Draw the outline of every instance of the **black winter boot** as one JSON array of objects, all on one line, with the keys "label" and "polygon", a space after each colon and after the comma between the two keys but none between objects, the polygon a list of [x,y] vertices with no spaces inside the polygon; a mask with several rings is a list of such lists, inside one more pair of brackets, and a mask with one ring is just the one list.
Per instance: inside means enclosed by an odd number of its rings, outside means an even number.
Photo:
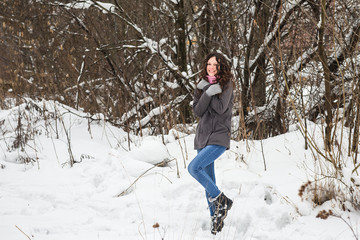
[{"label": "black winter boot", "polygon": [[214,203],[215,207],[215,212],[213,217],[212,218],[211,234],[215,234],[223,229],[224,222],[225,217],[226,219],[227,213],[231,208],[233,203],[234,202],[223,194],[225,193],[221,193],[216,199],[210,199],[210,201]]},{"label": "black winter boot", "polygon": [[224,222],[220,219],[215,216],[212,216],[211,219],[211,233],[215,235],[216,235],[216,233],[221,231],[224,225]]}]

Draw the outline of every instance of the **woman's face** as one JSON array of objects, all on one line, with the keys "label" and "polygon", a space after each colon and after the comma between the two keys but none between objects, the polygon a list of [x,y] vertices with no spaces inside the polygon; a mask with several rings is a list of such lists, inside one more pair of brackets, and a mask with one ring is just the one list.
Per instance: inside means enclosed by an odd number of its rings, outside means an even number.
[{"label": "woman's face", "polygon": [[210,76],[215,76],[218,72],[217,67],[218,69],[218,62],[216,61],[216,57],[214,56],[212,57],[208,60],[206,70],[207,70],[207,74]]}]

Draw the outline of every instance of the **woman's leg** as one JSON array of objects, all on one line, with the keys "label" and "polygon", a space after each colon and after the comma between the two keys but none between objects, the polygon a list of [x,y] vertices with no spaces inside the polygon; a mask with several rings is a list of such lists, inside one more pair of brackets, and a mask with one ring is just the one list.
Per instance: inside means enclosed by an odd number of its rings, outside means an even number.
[{"label": "woman's leg", "polygon": [[226,148],[227,147],[215,145],[209,145],[199,151],[198,150],[198,154],[192,161],[189,165],[188,168],[189,173],[204,187],[207,193],[211,198],[215,198],[221,193],[216,184],[214,170],[214,166],[208,168],[210,169],[205,170],[209,165],[213,164],[215,160],[225,152]]},{"label": "woman's leg", "polygon": [[[214,162],[204,168],[205,172],[208,174],[215,184],[216,184],[215,173],[215,169],[214,164],[215,166]],[[210,216],[213,216],[215,211],[215,207],[214,203],[209,201],[210,197],[211,197],[207,191],[205,189],[205,193],[206,197],[210,212]]]}]

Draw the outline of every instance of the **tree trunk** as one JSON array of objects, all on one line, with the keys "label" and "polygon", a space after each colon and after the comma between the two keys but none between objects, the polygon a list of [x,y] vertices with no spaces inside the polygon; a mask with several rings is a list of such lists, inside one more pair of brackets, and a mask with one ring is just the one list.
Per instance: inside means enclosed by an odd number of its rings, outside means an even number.
[{"label": "tree trunk", "polygon": [[258,63],[257,69],[256,70],[254,79],[251,90],[252,90],[253,104],[256,106],[263,106],[266,102],[266,72],[265,74],[266,69],[265,58],[265,54]]},{"label": "tree trunk", "polygon": [[[254,106],[263,106],[266,102],[266,57],[264,53],[260,57],[259,62],[258,60],[254,78],[251,86],[252,96],[253,97],[252,102]],[[270,8],[272,0],[268,0],[264,1],[259,1],[259,10],[254,18],[256,32],[255,30],[254,41],[255,42],[254,49],[259,49],[260,46],[265,42],[265,38],[269,24],[269,19],[271,14],[270,12]]]},{"label": "tree trunk", "polygon": [[352,151],[356,153],[357,153],[358,149],[359,141],[359,134],[360,116],[360,104],[358,100],[357,102],[357,111],[356,118],[354,126],[353,136]]},{"label": "tree trunk", "polygon": [[[180,73],[187,72],[187,61],[186,38],[186,14],[185,9],[184,0],[179,0],[177,4],[175,4],[175,8],[178,14],[175,25],[176,29],[177,41],[177,51],[176,55],[177,63]],[[192,121],[192,109],[190,106],[190,98],[188,97],[181,103],[180,108],[180,112],[182,119],[182,121],[188,123]],[[181,94],[187,94],[188,90],[184,84],[185,79],[179,77],[178,82],[181,87]]]},{"label": "tree trunk", "polygon": [[186,35],[185,31],[186,25],[186,17],[185,12],[184,1],[183,0],[179,0],[178,3],[175,8],[178,13],[178,15],[176,21],[176,26],[175,24],[176,29],[177,41],[178,41],[177,46],[177,59],[178,65],[180,72],[186,72],[187,70],[187,61],[186,52],[187,54],[186,47]]},{"label": "tree trunk", "polygon": [[204,12],[201,16],[199,30],[200,34],[199,35],[199,53],[198,51],[199,59],[200,61],[205,58],[208,53],[209,53],[211,49],[210,42],[211,17],[208,4],[206,4],[205,7]]},{"label": "tree trunk", "polygon": [[326,0],[322,0],[321,3],[320,25],[319,32],[319,43],[318,52],[323,69],[324,73],[325,87],[325,120],[326,124],[325,131],[325,146],[327,151],[331,151],[331,142],[332,120],[333,118],[332,113],[332,105],[331,86],[330,71],[327,63],[327,59],[325,51],[324,42],[325,23],[326,17]]}]

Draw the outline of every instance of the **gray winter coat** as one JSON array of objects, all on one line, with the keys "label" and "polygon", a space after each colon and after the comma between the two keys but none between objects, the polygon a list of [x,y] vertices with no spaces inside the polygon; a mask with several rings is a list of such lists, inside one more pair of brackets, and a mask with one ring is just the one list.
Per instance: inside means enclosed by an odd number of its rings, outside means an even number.
[{"label": "gray winter coat", "polygon": [[194,144],[195,149],[201,149],[208,145],[216,145],[225,146],[228,150],[230,146],[231,126],[231,122],[233,102],[234,97],[232,84],[230,81],[224,88],[222,93],[220,94],[209,97],[205,92],[211,85],[206,86],[202,91],[195,89],[193,104],[193,110],[196,116],[200,117],[200,120],[196,130],[196,134]]}]

